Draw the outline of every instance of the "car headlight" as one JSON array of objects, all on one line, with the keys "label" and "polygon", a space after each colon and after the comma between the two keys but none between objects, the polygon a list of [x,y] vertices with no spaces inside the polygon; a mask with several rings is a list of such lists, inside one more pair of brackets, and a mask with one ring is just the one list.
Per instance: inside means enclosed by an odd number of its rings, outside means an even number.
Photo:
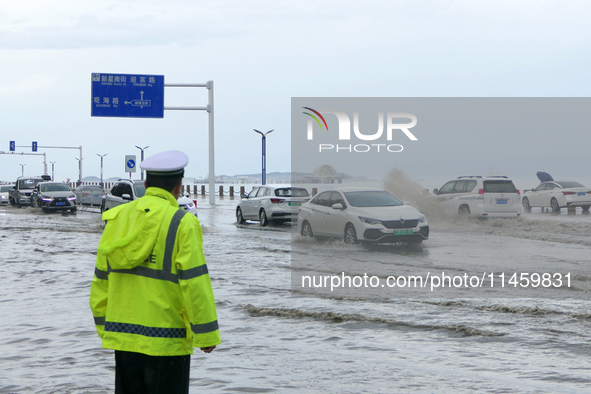
[{"label": "car headlight", "polygon": [[42,194],[41,199],[43,201],[47,201],[49,202],[53,200],[53,198],[47,196],[43,196]]},{"label": "car headlight", "polygon": [[358,216],[361,222],[372,225],[381,224],[382,224],[382,221],[377,219],[370,218]]},{"label": "car headlight", "polygon": [[69,201],[71,201],[76,200],[76,196],[74,195],[71,196],[66,199]]},{"label": "car headlight", "polygon": [[419,218],[419,222],[426,222],[426,218],[425,215],[421,214]]}]

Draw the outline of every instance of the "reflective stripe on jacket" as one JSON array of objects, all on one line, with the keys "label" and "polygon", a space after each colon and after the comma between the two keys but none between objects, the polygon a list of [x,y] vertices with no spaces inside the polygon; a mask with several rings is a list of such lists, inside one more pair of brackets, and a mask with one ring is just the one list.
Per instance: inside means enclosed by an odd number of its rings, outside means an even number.
[{"label": "reflective stripe on jacket", "polygon": [[94,277],[91,286],[90,303],[98,333],[105,348],[142,353],[155,356],[192,355],[194,347],[211,347],[220,343],[215,305],[211,283],[203,253],[201,226],[197,217],[177,208],[178,204],[171,193],[159,188],[147,188],[145,197],[106,211],[102,217],[107,223],[99,244]]}]

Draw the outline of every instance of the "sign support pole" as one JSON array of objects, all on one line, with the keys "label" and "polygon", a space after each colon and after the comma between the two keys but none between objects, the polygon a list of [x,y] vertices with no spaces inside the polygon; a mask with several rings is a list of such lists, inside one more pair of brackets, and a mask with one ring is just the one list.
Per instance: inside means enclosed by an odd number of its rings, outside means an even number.
[{"label": "sign support pole", "polygon": [[213,81],[209,81],[204,84],[164,84],[165,87],[204,87],[208,89],[208,105],[205,107],[164,107],[164,110],[186,110],[207,111],[208,113],[209,129],[209,201],[210,205],[215,205],[215,162],[214,151],[215,153],[214,144],[214,115],[213,92]]},{"label": "sign support pole", "polygon": [[[47,174],[46,153],[27,153],[21,152],[23,153],[19,153],[12,151],[8,152],[0,151],[0,154],[20,155],[30,155],[43,156],[44,158],[43,165],[44,163],[44,175],[48,175]],[[19,147],[21,146],[17,146],[15,147]]]}]

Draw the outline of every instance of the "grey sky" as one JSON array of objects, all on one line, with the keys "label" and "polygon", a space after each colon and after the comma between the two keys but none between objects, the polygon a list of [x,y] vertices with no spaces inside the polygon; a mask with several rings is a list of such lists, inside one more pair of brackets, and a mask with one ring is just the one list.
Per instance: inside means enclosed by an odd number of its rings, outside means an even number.
[{"label": "grey sky", "polygon": [[[124,176],[124,155],[141,153],[134,147],[150,145],[147,155],[170,149],[184,150],[190,158],[187,176],[207,176],[207,113],[166,111],[163,120],[90,117],[90,77],[92,72],[165,75],[165,83],[215,82],[216,175],[260,172],[260,136],[251,129],[276,130],[268,138],[267,171],[290,171],[290,97],[516,97],[588,97],[591,31],[587,26],[591,7],[588,1],[303,1],[291,2],[253,1],[38,1],[14,2],[0,1],[0,150],[7,151],[10,139],[28,147],[32,140],[47,146],[83,146],[83,175],[99,175],[100,160],[96,153],[105,154],[105,177]],[[25,164],[25,174],[36,175],[42,172],[41,157],[0,155],[0,180],[12,180],[21,174],[21,164]],[[165,106],[203,106],[207,101],[206,89],[166,88]],[[77,178],[77,151],[46,150],[48,161],[56,161],[56,179]],[[572,135],[557,134],[555,138],[570,138],[574,144],[590,144],[589,132],[581,130]],[[532,136],[523,150],[535,150],[553,141]],[[499,152],[483,153],[481,159],[493,168]]]}]

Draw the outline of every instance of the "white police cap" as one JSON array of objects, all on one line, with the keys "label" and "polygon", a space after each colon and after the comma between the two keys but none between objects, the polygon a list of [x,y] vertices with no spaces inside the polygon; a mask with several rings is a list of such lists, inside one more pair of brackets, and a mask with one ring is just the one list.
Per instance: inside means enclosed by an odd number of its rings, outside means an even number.
[{"label": "white police cap", "polygon": [[188,158],[182,151],[166,151],[154,155],[146,159],[140,163],[140,168],[145,171],[148,175],[159,176],[171,176],[184,174],[184,169],[188,163]]}]

